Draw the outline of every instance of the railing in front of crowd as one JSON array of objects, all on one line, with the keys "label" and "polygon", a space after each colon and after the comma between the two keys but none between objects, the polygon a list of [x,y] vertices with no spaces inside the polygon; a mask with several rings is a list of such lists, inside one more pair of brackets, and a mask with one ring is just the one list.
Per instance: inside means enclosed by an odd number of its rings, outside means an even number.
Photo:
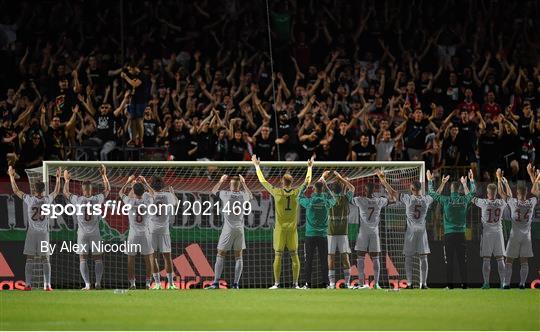
[{"label": "railing in front of crowd", "polygon": [[[125,145],[121,145],[119,146],[115,146],[107,155],[107,159],[115,161],[122,160],[128,161],[129,160],[152,161],[166,161],[168,156],[167,149],[163,147],[137,147]],[[100,152],[102,148],[101,146],[93,146],[77,145],[66,149],[71,152],[72,160],[85,161],[100,160]]]}]

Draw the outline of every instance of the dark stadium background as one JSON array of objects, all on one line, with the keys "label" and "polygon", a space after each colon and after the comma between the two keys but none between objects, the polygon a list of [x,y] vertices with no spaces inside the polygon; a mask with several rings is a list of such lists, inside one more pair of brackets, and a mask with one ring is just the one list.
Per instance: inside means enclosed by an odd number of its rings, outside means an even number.
[{"label": "dark stadium background", "polygon": [[[472,167],[482,187],[494,179],[494,170],[501,167],[513,186],[528,179],[525,168],[528,163],[539,165],[540,120],[539,1],[425,1],[421,2],[320,0],[306,1],[269,1],[268,13],[265,1],[72,1],[5,1],[0,1],[0,108],[2,124],[0,131],[0,250],[18,279],[22,279],[21,239],[9,242],[12,227],[23,230],[21,201],[13,197],[5,172],[9,164],[15,166],[23,184],[27,181],[24,169],[39,166],[42,160],[248,160],[253,152],[264,156],[264,160],[306,160],[314,154],[318,160],[423,160],[437,175],[451,174],[455,179]],[[126,65],[138,67],[143,85],[125,104],[149,106],[142,142],[136,142],[128,133],[129,112],[121,106],[129,86],[120,74],[130,75]],[[436,207],[428,224],[431,247],[429,284],[444,283],[441,247],[440,209]],[[481,280],[479,249],[480,227],[478,210],[472,206],[468,222],[469,275],[474,283]],[[108,124],[109,116],[99,117],[99,109],[106,101],[121,112]],[[538,258],[540,242],[539,211],[537,207],[533,225],[534,249]],[[530,280],[539,278],[539,259],[531,259]],[[271,131],[266,139],[257,130],[264,127]],[[209,116],[209,130],[201,123]],[[104,143],[110,142],[111,150],[103,151]],[[182,122],[181,128],[174,128],[174,120]],[[380,139],[389,132],[389,142]]]}]

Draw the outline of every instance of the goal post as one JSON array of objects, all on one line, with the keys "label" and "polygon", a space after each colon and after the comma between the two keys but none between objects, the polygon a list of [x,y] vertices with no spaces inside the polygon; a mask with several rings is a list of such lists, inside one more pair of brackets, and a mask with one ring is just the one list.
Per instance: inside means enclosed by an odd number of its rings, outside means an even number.
[{"label": "goal post", "polygon": [[[71,173],[70,192],[81,195],[81,183],[89,180],[93,185],[95,195],[103,189],[98,166],[105,164],[112,190],[107,200],[119,201],[118,191],[130,175],[141,175],[148,178],[155,176],[162,177],[166,186],[171,186],[183,206],[180,213],[173,217],[170,225],[173,265],[177,282],[180,288],[200,288],[212,281],[217,244],[223,221],[213,206],[208,216],[192,209],[208,201],[212,205],[218,199],[209,193],[222,175],[243,175],[254,196],[251,213],[244,218],[247,249],[244,253],[244,271],[240,284],[244,288],[267,287],[273,283],[272,266],[274,256],[272,241],[274,221],[274,206],[271,197],[258,181],[253,164],[247,161],[236,162],[226,161],[211,162],[165,161],[156,162],[146,161],[44,161],[42,167],[27,170],[31,186],[37,181],[44,181],[47,192],[51,192],[55,184],[55,173],[58,167]],[[418,180],[425,185],[425,162],[314,162],[312,181],[316,181],[326,170],[337,171],[350,180],[355,187],[355,196],[363,195],[363,184],[370,182],[376,183],[376,195],[386,195],[375,174],[376,169],[383,170],[392,186],[400,192],[407,192],[411,183]],[[382,210],[380,231],[382,250],[380,285],[384,287],[395,288],[402,286],[405,278],[404,258],[402,251],[406,222],[403,205],[392,204]],[[77,255],[73,253],[54,253],[51,257],[53,285],[59,288],[79,288],[82,284]],[[289,173],[294,177],[293,185],[298,186],[304,181],[307,165],[305,161],[286,162],[264,161],[260,165],[268,182],[278,187],[282,174]],[[127,288],[127,256],[120,252],[103,255],[105,270],[103,286],[107,288]],[[120,243],[126,239],[129,226],[127,216],[107,215],[99,221],[103,242]],[[50,222],[52,243],[77,242],[77,225],[73,216],[60,216]],[[349,221],[349,239],[351,246],[351,278],[357,282],[356,255],[353,249],[358,231],[358,209],[351,206]],[[303,208],[298,218],[299,252],[303,268],[304,252],[305,212]],[[226,259],[222,277],[223,285],[231,284],[234,271],[234,257],[230,252]],[[289,257],[287,253],[283,256],[282,283],[291,284],[291,266]],[[138,283],[144,283],[144,265],[142,259],[137,259],[136,272]],[[318,265],[314,262],[313,285],[321,280]],[[372,267],[368,256],[364,274],[372,279]],[[336,272],[336,281],[344,276],[338,260]],[[418,280],[419,271],[417,262],[414,268],[415,281]],[[63,197],[58,197],[54,203],[67,204]],[[220,189],[229,190],[228,181]],[[160,268],[163,269],[163,261],[159,256]],[[334,177],[330,176],[329,183],[334,182]],[[305,282],[302,271],[301,282]],[[188,207],[192,210],[185,213]]]}]

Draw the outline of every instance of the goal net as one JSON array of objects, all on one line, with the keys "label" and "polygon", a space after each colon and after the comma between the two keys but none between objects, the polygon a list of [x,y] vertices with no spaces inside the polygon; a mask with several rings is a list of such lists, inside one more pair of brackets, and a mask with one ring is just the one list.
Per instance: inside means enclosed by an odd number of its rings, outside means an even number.
[{"label": "goal net", "polygon": [[[248,162],[96,162],[45,161],[43,167],[27,170],[31,186],[38,181],[44,181],[49,193],[55,186],[55,173],[58,167],[71,173],[70,193],[82,194],[81,183],[89,180],[93,185],[93,195],[104,190],[98,166],[105,164],[112,191],[106,200],[121,201],[117,193],[130,175],[141,175],[148,179],[154,176],[162,177],[166,186],[172,186],[181,206],[170,224],[172,255],[176,283],[179,288],[183,289],[204,287],[212,282],[218,242],[223,223],[222,216],[218,214],[213,203],[220,199],[211,194],[211,190],[224,173],[230,176],[242,174],[254,197],[251,203],[251,213],[244,218],[246,246],[243,256],[244,268],[240,283],[241,288],[267,287],[273,284],[273,248],[274,206],[272,198],[257,179],[254,166]],[[400,192],[407,192],[412,181],[420,180],[423,184],[424,162],[348,162],[344,163],[328,162],[314,162],[312,184],[326,171],[337,171],[355,186],[355,196],[364,195],[364,184],[372,181],[375,185],[375,196],[387,195],[375,174],[376,169],[382,169],[391,185]],[[380,286],[388,288],[405,287],[405,258],[402,252],[406,222],[403,204],[390,204],[382,211],[380,229],[382,252]],[[62,215],[50,220],[50,240],[57,248],[51,259],[52,283],[55,288],[79,288],[84,285],[79,270],[79,256],[72,252],[58,252],[60,246],[77,242],[77,224],[74,216]],[[127,268],[127,256],[121,252],[106,252],[103,256],[104,271],[102,283],[103,288],[119,289],[128,287]],[[304,181],[307,167],[306,162],[261,162],[261,168],[266,178],[272,184],[278,187],[281,176],[287,172],[292,175],[296,187]],[[103,242],[107,244],[120,244],[127,240],[129,225],[128,216],[107,214],[100,222],[100,231]],[[354,247],[359,227],[358,207],[350,206],[348,234],[351,250],[351,279],[353,284],[359,283]],[[305,215],[303,208],[298,219],[299,253],[302,269],[300,280],[303,284]],[[231,251],[226,258],[221,285],[231,285],[234,274],[234,256]],[[291,263],[288,253],[283,254],[281,285],[288,286],[292,283]],[[136,257],[136,275],[138,288],[144,287],[145,277],[144,261],[142,257]],[[312,284],[317,286],[323,279],[315,257]],[[365,277],[371,281],[373,277],[372,260],[367,256],[365,262]],[[343,285],[343,269],[339,258],[336,263],[336,282]],[[419,268],[415,258],[414,282],[418,284]],[[92,284],[94,281],[94,263],[88,259]],[[34,282],[42,280],[39,269],[34,269]],[[59,194],[54,204],[66,204],[65,198]],[[160,268],[165,276],[163,259],[159,257]],[[332,174],[327,181],[333,183],[336,179]],[[227,190],[229,186],[227,181],[220,189]],[[204,211],[208,204],[214,206],[208,211]]]}]

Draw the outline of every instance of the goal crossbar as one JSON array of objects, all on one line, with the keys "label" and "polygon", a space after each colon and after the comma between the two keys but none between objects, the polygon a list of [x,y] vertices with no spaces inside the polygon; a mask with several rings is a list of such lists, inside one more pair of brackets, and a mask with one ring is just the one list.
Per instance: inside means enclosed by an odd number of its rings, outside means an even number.
[{"label": "goal crossbar", "polygon": [[[98,167],[101,165],[119,167],[132,167],[136,168],[143,167],[166,167],[170,168],[179,167],[199,167],[203,166],[224,167],[248,167],[253,164],[249,161],[44,161],[42,169],[43,179],[48,193],[49,189],[49,169],[67,166],[76,167]],[[316,168],[333,167],[362,167],[371,168],[378,167],[384,170],[385,167],[420,167],[420,176],[418,180],[423,184],[425,181],[425,163],[422,161],[402,161],[398,162],[386,161],[351,161],[343,162],[325,161],[321,162],[315,161],[313,166]],[[277,167],[281,166],[292,167],[299,167],[306,166],[306,161],[261,161],[260,166]]]}]

